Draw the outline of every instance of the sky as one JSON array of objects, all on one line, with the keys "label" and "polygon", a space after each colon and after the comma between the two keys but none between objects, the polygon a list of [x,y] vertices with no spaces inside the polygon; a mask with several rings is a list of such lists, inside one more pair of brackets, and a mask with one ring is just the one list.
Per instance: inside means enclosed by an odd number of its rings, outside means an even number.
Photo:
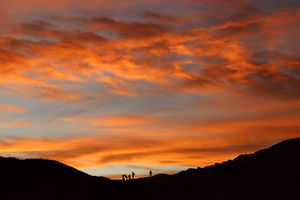
[{"label": "sky", "polygon": [[22,158],[37,158],[54,159],[93,175],[119,178],[121,174],[135,172],[137,176],[145,176],[150,169],[155,173],[173,173],[192,167],[202,167],[231,159],[240,154],[250,153],[289,138],[300,137],[300,0],[109,0],[0,0],[0,155]]}]

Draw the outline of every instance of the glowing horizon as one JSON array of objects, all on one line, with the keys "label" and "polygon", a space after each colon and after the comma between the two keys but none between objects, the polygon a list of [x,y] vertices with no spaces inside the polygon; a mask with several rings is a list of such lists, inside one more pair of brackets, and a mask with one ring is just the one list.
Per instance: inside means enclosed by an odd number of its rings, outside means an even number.
[{"label": "glowing horizon", "polygon": [[191,167],[204,166],[231,159],[240,154],[253,152],[288,138],[300,137],[300,2],[295,0],[213,0],[209,2],[204,0],[155,0],[150,2],[145,0],[115,1],[93,0],[88,1],[78,0],[26,0],[0,0],[0,74],[0,155],[24,158],[41,158],[54,159],[94,175],[115,177],[126,172],[137,171],[146,174],[148,169],[153,169],[157,172],[172,173]]}]

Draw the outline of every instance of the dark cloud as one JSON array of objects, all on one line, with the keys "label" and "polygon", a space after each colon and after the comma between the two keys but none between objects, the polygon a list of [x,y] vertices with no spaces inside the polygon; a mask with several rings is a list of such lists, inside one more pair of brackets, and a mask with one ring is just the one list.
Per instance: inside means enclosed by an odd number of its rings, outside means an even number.
[{"label": "dark cloud", "polygon": [[117,32],[121,36],[127,38],[146,38],[151,37],[158,36],[166,32],[165,28],[157,24],[148,23],[134,22],[128,22],[115,20],[110,18],[100,17],[99,18],[87,19],[82,20],[88,25],[92,26],[94,28],[101,30],[109,30],[113,32]]},{"label": "dark cloud", "polygon": [[145,18],[150,20],[151,21],[161,22],[174,23],[182,23],[185,21],[181,18],[179,17],[173,17],[159,13],[151,11],[145,11],[143,15]]}]

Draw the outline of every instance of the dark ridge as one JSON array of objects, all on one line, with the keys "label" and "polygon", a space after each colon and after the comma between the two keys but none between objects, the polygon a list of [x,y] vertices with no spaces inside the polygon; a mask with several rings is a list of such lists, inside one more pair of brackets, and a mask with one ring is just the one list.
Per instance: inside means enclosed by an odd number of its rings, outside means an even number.
[{"label": "dark ridge", "polygon": [[115,181],[102,177],[91,176],[59,162],[51,160],[37,159],[29,159],[21,160],[14,158],[6,158],[0,157],[0,177],[1,199],[41,199],[45,200],[52,199],[92,200],[101,199],[198,199],[226,199],[230,200],[285,199],[300,199],[300,138],[297,138],[284,141],[269,148],[250,154],[241,155],[232,160],[221,163],[217,163],[211,166],[183,171],[174,175],[161,174],[151,177],[138,179],[131,181],[124,182],[120,181]]}]

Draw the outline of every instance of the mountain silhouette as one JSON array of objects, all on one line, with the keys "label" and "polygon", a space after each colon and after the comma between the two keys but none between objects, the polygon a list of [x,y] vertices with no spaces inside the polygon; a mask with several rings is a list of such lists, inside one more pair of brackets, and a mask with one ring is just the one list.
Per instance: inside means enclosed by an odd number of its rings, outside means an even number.
[{"label": "mountain silhouette", "polygon": [[294,139],[286,140],[267,149],[261,150],[253,154],[249,154],[241,155],[234,159],[222,163],[218,163],[211,166],[183,171],[173,175],[160,174],[152,177],[142,178],[124,182],[103,177],[92,176],[56,161],[41,159],[28,159],[22,160],[14,158],[6,158],[0,157],[0,199],[41,199],[45,200],[52,199],[92,200],[101,199],[190,199],[226,199],[230,200],[271,199],[300,199],[300,138]]}]

